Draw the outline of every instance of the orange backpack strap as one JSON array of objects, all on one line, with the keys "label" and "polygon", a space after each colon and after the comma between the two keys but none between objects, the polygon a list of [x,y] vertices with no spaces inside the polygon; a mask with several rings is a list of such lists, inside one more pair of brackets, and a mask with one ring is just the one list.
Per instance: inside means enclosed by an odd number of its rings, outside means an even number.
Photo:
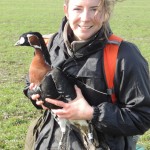
[{"label": "orange backpack strap", "polygon": [[116,69],[116,64],[118,52],[120,44],[123,39],[120,39],[122,38],[115,36],[113,33],[108,39],[108,43],[106,45],[104,49],[104,69],[106,81],[108,89],[107,90],[107,94],[111,96],[112,102],[113,103],[117,102],[116,101],[116,97],[114,91],[114,77]]}]

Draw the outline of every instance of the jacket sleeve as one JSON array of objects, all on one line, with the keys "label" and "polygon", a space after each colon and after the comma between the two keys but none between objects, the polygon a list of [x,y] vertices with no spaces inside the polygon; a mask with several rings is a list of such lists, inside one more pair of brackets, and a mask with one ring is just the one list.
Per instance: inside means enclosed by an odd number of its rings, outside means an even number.
[{"label": "jacket sleeve", "polygon": [[106,134],[118,136],[127,136],[139,134],[142,134],[150,128],[150,81],[148,68],[148,64],[144,58],[143,58],[138,49],[135,45],[127,42],[123,42],[120,46],[119,51],[117,63],[117,67],[115,75],[114,83],[115,93],[117,98],[117,102],[116,104],[108,103],[109,102],[101,103],[96,109],[96,120],[94,119],[92,120],[97,130]]}]

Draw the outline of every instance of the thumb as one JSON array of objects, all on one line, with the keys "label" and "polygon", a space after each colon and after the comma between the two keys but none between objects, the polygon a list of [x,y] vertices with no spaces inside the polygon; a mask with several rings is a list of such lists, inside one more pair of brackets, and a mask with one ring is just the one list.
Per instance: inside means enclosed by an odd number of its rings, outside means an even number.
[{"label": "thumb", "polygon": [[75,87],[75,92],[76,90],[77,97],[83,97],[80,87],[79,89],[77,85],[73,86]]}]

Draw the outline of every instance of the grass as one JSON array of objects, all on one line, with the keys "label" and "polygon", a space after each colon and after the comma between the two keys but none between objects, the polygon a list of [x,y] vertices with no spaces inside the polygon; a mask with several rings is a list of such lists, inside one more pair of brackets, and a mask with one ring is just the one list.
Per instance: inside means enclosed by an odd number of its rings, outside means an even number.
[{"label": "grass", "polygon": [[[24,32],[31,31],[38,31],[44,34],[55,32],[58,30],[61,19],[63,15],[62,7],[63,1],[59,0],[44,0],[46,1],[40,0],[21,0],[23,1],[18,0],[8,1],[2,0],[0,2],[0,15],[1,13],[0,22],[0,62],[0,150],[18,150],[23,149],[26,131],[32,119],[33,119],[40,115],[40,112],[35,109],[23,94],[22,90],[25,84],[24,83],[25,78],[33,53],[34,52],[27,49],[29,48],[22,48],[20,49],[13,46],[18,39],[19,35]],[[149,49],[150,45],[149,40],[150,42],[150,30],[149,26],[150,22],[149,15],[150,17],[150,5],[149,0],[127,0],[117,4],[113,15],[111,21],[111,25],[113,30],[115,34],[119,35],[125,39],[130,41],[136,44],[139,48],[146,59],[150,62],[150,53]],[[145,146],[149,150],[150,150],[150,131],[149,131],[143,135],[140,140],[139,143]]]}]

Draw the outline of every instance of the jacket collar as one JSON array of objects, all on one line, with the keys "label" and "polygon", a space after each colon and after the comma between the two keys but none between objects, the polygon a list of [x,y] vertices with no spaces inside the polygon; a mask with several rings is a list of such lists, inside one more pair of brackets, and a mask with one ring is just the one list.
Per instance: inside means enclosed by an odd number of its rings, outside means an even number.
[{"label": "jacket collar", "polygon": [[[79,58],[88,55],[92,53],[95,53],[95,51],[102,50],[104,47],[107,41],[107,38],[105,36],[103,27],[98,31],[96,35],[95,35],[89,39],[84,41],[73,41],[73,33],[66,18],[67,17],[64,17],[58,35],[58,37],[57,41],[60,47],[64,49],[63,51],[67,52],[71,57],[74,57]],[[108,36],[112,33],[110,29],[108,33],[107,37]],[[94,46],[94,50],[93,48]]]}]

